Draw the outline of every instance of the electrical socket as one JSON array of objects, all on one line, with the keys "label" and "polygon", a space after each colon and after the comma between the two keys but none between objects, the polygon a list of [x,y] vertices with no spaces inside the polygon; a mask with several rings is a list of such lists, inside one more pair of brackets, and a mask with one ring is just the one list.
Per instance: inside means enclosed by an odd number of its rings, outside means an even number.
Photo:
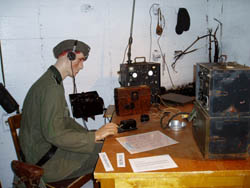
[{"label": "electrical socket", "polygon": [[158,62],[161,58],[161,55],[159,51],[158,50],[154,50],[152,54],[153,60],[154,62]]},{"label": "electrical socket", "polygon": [[153,6],[153,10],[152,11],[154,15],[158,15],[158,9],[160,8],[160,4],[154,4]]}]

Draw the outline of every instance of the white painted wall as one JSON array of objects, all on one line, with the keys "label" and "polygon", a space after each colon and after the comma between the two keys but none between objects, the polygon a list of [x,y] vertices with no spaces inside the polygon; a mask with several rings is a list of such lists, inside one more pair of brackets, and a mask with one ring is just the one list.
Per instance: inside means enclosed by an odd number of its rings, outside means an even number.
[{"label": "white painted wall", "polygon": [[[128,43],[130,31],[132,8],[133,0],[105,0],[101,1],[95,0],[12,0],[0,0],[0,37],[2,48],[6,86],[9,91],[21,106],[28,90],[32,83],[55,62],[52,52],[53,47],[62,40],[71,38],[81,40],[91,45],[91,52],[84,69],[76,78],[78,92],[97,90],[99,94],[105,100],[105,105],[114,104],[113,89],[119,87],[117,71],[123,59],[125,49]],[[246,0],[169,0],[136,0],[133,30],[132,59],[144,55],[149,62],[150,38],[150,18],[149,11],[152,3],[158,3],[166,20],[164,31],[160,40],[160,44],[163,52],[166,56],[166,61],[169,68],[172,62],[175,50],[183,50],[188,46],[199,36],[207,34],[208,28],[215,29],[218,24],[213,18],[220,20],[223,24],[222,30],[218,31],[217,36],[222,47],[222,53],[228,55],[228,61],[236,61],[241,64],[250,65],[250,52],[249,48],[250,40],[250,26],[247,21],[250,16],[250,1]],[[10,167],[10,161],[16,158],[8,127],[4,123],[11,114],[7,114],[0,106],[0,180],[4,188],[11,187],[12,178],[13,176]],[[176,65],[176,74],[170,67],[170,72],[175,86],[185,84],[193,81],[193,63],[208,61],[208,40],[202,39],[193,47],[199,50],[180,59]],[[190,30],[178,36],[175,31],[178,9],[182,7],[188,10],[191,20]],[[158,36],[155,34],[156,16],[152,14],[152,50],[159,50],[157,43]],[[102,117],[98,116],[96,121],[89,121],[87,124],[90,129],[100,127],[104,121]],[[171,84],[166,70],[162,70],[161,85],[170,88]],[[72,91],[72,80],[67,78],[64,82],[67,97]]]}]

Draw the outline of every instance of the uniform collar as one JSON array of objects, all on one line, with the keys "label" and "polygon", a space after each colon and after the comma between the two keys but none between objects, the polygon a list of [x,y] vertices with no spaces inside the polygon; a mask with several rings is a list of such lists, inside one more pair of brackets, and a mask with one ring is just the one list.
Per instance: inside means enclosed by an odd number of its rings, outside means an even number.
[{"label": "uniform collar", "polygon": [[55,79],[56,79],[56,80],[59,85],[62,81],[62,78],[60,73],[55,66],[54,67],[53,65],[49,67],[49,70],[51,70],[53,74]]}]

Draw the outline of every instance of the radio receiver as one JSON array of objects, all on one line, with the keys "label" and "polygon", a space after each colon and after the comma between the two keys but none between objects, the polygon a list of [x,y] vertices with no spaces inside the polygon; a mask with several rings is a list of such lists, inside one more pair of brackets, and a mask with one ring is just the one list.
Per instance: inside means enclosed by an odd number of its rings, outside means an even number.
[{"label": "radio receiver", "polygon": [[[145,85],[149,86],[151,90],[151,102],[157,102],[158,100],[158,96],[160,92],[160,64],[158,63],[152,63],[146,62],[146,58],[144,57],[136,57],[134,61],[136,62],[132,63],[131,56],[131,47],[133,39],[132,37],[133,25],[134,14],[135,6],[135,0],[133,0],[132,18],[131,21],[130,36],[128,42],[128,47],[127,58],[128,56],[127,64],[120,64],[119,78],[119,82],[122,87],[136,86]],[[135,61],[139,58],[144,58],[143,62],[137,62]]]},{"label": "radio receiver", "polygon": [[146,85],[150,87],[151,91],[151,102],[157,102],[157,95],[159,95],[160,91],[160,64],[158,63],[154,63],[146,62],[144,57],[143,56],[144,60],[143,62],[136,62],[137,57],[136,59],[135,57],[135,63],[129,64],[121,64],[120,67],[120,85],[123,87],[133,86]]}]

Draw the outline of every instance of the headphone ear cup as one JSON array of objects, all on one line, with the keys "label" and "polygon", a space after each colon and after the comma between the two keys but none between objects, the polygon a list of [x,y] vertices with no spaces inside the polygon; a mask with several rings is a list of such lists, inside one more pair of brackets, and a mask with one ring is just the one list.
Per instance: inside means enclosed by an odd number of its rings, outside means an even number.
[{"label": "headphone ear cup", "polygon": [[67,56],[70,61],[74,61],[76,57],[75,53],[73,52],[68,52]]}]

